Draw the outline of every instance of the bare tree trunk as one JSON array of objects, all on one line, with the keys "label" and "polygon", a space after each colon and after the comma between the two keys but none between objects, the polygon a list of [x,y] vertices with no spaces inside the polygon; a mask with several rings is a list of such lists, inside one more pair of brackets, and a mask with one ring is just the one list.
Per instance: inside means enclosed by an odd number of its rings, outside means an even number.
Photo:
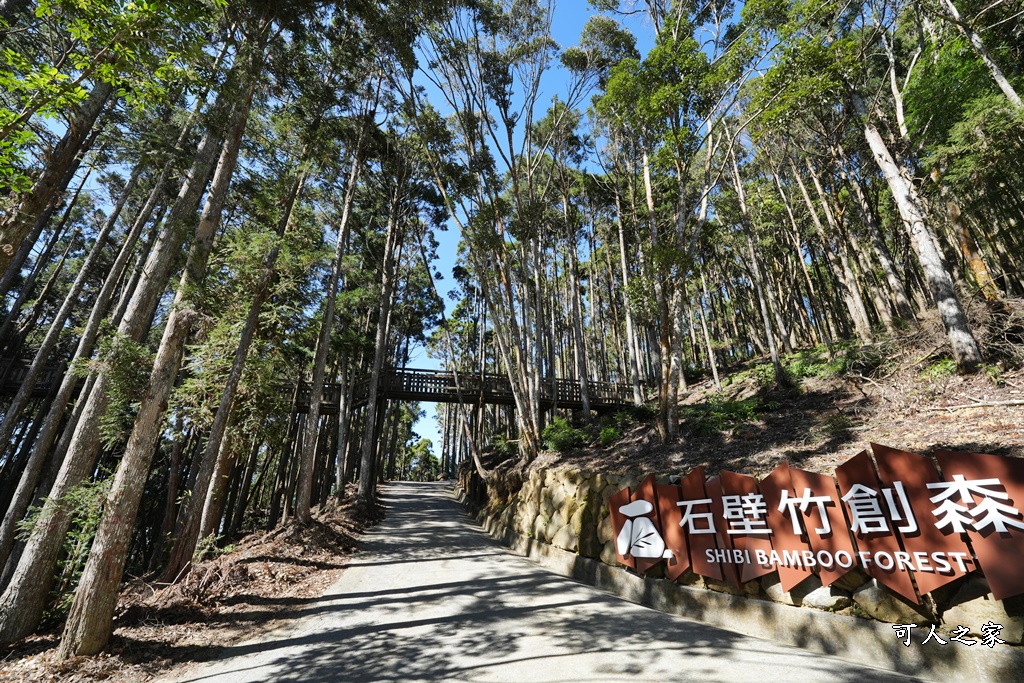
[{"label": "bare tree trunk", "polygon": [[[858,335],[863,341],[870,342],[872,338],[870,322],[857,279],[849,258],[846,242],[842,237],[842,228],[832,210],[817,173],[808,158],[805,162],[830,228],[837,237],[837,246],[836,251],[842,267],[842,280],[847,291],[848,299],[852,304],[851,312]],[[824,231],[819,231],[823,242],[828,242]],[[814,211],[813,206],[808,202],[809,210]],[[815,223],[819,229],[821,223]]]},{"label": "bare tree trunk", "polygon": [[[656,426],[659,437],[663,443],[667,443],[677,430],[670,423],[669,417],[671,400],[670,387],[672,373],[671,362],[671,314],[664,284],[652,267],[652,278],[654,286],[656,306],[659,318],[658,331],[658,342],[660,359],[658,399],[659,408]],[[656,219],[649,160],[646,151],[643,155],[643,176],[648,219],[650,227],[652,249],[656,249],[659,242],[659,234]]]},{"label": "bare tree trunk", "polygon": [[[715,354],[709,333],[703,306],[699,304],[697,308],[701,323],[705,343],[715,386],[717,390],[721,391],[721,387]],[[711,304],[711,299],[703,272],[701,272],[700,277],[704,296],[710,306]]]},{"label": "bare tree trunk", "polygon": [[66,295],[60,308],[55,315],[47,332],[28,370],[20,388],[5,412],[4,419],[0,426],[0,444],[5,444],[9,441],[14,425],[31,396],[37,380],[58,341],[65,324],[73,309],[78,303],[78,296],[82,290],[90,271],[103,252],[107,240],[142,170],[142,164],[137,164],[119,199],[111,211],[96,237],[95,241]]},{"label": "bare tree trunk", "polygon": [[360,471],[358,487],[358,497],[365,502],[372,502],[376,495],[377,464],[373,439],[379,435],[376,428],[377,412],[381,407],[378,400],[380,380],[387,351],[388,330],[394,289],[396,256],[401,238],[400,229],[404,183],[400,181],[391,199],[381,278],[381,299],[375,339],[374,356],[369,383],[369,395],[367,407],[367,420],[362,439]]},{"label": "bare tree trunk", "polygon": [[270,293],[271,285],[276,276],[274,269],[281,247],[281,243],[305,178],[305,171],[298,171],[276,231],[278,240],[265,258],[263,272],[255,290],[235,351],[231,367],[223,390],[188,503],[182,509],[184,517],[179,523],[179,531],[164,576],[165,581],[174,580],[182,575],[181,571],[193,555],[198,538],[208,535],[215,520],[209,519],[215,514],[219,518],[219,507],[211,504],[211,498],[220,499],[220,485],[228,472],[218,471],[214,477],[214,470],[223,470],[227,456],[223,440],[233,402],[253,338],[257,329],[263,304]]},{"label": "bare tree trunk", "polygon": [[943,323],[959,370],[963,372],[973,372],[982,361],[981,353],[955,291],[954,284],[926,221],[916,189],[903,175],[877,128],[868,115],[864,102],[859,95],[854,94],[854,104],[859,114],[864,117],[864,134],[872,153],[888,184],[901,215]]},{"label": "bare tree trunk", "polygon": [[[38,622],[49,587],[47,576],[58,551],[69,521],[58,507],[50,511],[52,535],[33,533],[19,563],[35,561],[19,575],[26,583],[12,590],[27,593],[24,602],[6,594],[0,600],[0,606],[17,603],[20,614],[19,622],[25,624],[23,636],[32,631]],[[12,502],[0,529],[0,558],[6,559],[13,543],[15,527],[27,510],[37,484],[41,470],[65,415],[65,409],[73,394],[78,378],[67,372],[50,408]],[[88,321],[79,341],[72,363],[91,355],[119,279],[161,192],[164,177],[162,173],[130,231],[95,301]],[[59,476],[49,497],[58,499],[74,486],[91,466],[94,452],[82,456],[79,463],[70,455],[64,458],[68,464],[67,477]],[[93,382],[89,380],[81,393],[77,410],[80,415],[91,399]],[[66,426],[68,443],[57,448],[58,453],[71,453],[71,437],[77,429],[78,419]],[[0,642],[5,638],[6,623],[0,614]],[[93,416],[102,415],[93,405]],[[36,545],[47,545],[45,550],[38,549]],[[81,475],[69,474],[81,471]]]},{"label": "bare tree trunk", "polygon": [[868,202],[859,178],[846,171],[849,161],[842,146],[837,144],[835,151],[840,163],[840,172],[853,196],[862,220],[867,229],[874,250],[892,295],[899,318],[907,320],[914,320],[914,314],[904,286],[897,276],[892,261],[892,257],[871,207]]},{"label": "bare tree trunk", "polygon": [[[16,322],[22,307],[33,291],[35,282],[50,262],[50,258],[57,243],[63,234],[83,188],[94,169],[91,165],[83,175],[82,179],[68,203],[60,220],[51,233],[44,248],[35,260],[32,271],[22,284],[17,298],[10,308],[0,330],[0,346],[6,342],[10,330]],[[7,293],[15,279],[19,274],[52,211],[48,209],[38,221],[32,232],[22,244],[14,260],[0,282],[0,294]]]},{"label": "bare tree trunk", "polygon": [[299,463],[298,488],[296,516],[300,523],[308,524],[311,519],[312,485],[316,440],[330,338],[334,323],[334,315],[343,258],[348,240],[350,212],[361,166],[362,145],[367,125],[364,119],[352,155],[352,166],[349,173],[332,270],[325,296],[325,308],[322,324],[315,351],[310,393],[310,404]]},{"label": "bare tree trunk", "polygon": [[746,239],[750,260],[749,265],[761,314],[768,347],[775,371],[776,382],[783,385],[787,383],[785,372],[780,358],[771,321],[765,290],[765,285],[749,224],[749,219],[745,199],[745,195],[734,153],[730,153],[732,176],[739,202],[742,228]]},{"label": "bare tree trunk", "polygon": [[[574,336],[574,349],[582,407],[582,412],[585,421],[590,422],[590,399],[588,381],[587,361],[584,331],[581,309],[578,261],[575,242],[572,231],[567,224],[568,243],[570,303]],[[566,196],[565,202],[569,201]]]}]

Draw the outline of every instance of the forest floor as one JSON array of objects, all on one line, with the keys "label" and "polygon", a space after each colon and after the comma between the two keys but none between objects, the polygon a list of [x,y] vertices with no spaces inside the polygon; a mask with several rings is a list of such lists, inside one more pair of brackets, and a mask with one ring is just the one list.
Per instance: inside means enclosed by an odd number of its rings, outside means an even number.
[{"label": "forest floor", "polygon": [[[990,362],[973,375],[958,375],[937,318],[921,320],[919,325],[868,345],[847,345],[801,351],[785,356],[783,363],[792,386],[778,387],[770,360],[763,358],[720,371],[721,391],[707,376],[681,390],[679,440],[669,445],[661,444],[649,416],[610,415],[591,428],[589,445],[561,453],[547,452],[531,464],[530,469],[555,466],[591,471],[637,474],[684,474],[701,465],[709,477],[724,469],[758,477],[769,474],[783,460],[799,468],[828,474],[872,442],[921,454],[949,450],[1024,457],[1024,302],[1015,301],[1005,317],[996,321],[979,305],[971,320]],[[622,436],[602,447],[601,431],[612,428]]]},{"label": "forest floor", "polygon": [[114,633],[106,650],[99,655],[57,662],[56,655],[60,629],[30,637],[11,647],[0,649],[0,681],[43,683],[107,681],[113,683],[131,683],[147,680],[177,665],[215,659],[224,647],[273,630],[320,596],[338,579],[352,553],[358,549],[361,532],[381,518],[383,509],[366,510],[355,505],[354,489],[343,504],[320,511],[308,527],[290,523],[271,531],[252,533],[195,565],[180,583],[168,585],[136,580],[126,582],[118,605]]}]

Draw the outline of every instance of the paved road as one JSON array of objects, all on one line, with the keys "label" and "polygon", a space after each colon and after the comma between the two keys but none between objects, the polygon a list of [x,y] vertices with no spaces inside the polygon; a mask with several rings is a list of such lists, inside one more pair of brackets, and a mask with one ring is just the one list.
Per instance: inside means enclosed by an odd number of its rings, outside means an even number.
[{"label": "paved road", "polygon": [[193,668],[172,680],[229,683],[245,681],[499,681],[530,682],[587,681],[812,682],[911,681],[904,677],[730,632],[644,608],[551,573],[503,549],[483,533],[453,499],[448,485],[399,483],[384,488],[388,517],[368,534],[366,546],[339,580],[305,615],[280,632],[226,649],[222,660]]}]

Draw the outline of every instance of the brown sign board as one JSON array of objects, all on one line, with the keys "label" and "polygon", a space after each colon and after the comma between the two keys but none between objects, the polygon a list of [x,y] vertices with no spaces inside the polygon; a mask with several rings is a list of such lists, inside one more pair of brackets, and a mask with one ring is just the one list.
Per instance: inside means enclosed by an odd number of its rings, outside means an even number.
[{"label": "brown sign board", "polygon": [[749,476],[726,471],[706,482],[701,466],[683,477],[678,485],[658,484],[649,476],[633,492],[626,488],[609,498],[616,541],[616,558],[641,573],[667,559],[666,574],[673,581],[691,569],[695,574],[740,585],[777,569],[783,589],[788,591],[815,572],[826,587],[857,566],[895,592],[912,601],[977,568],[983,572],[997,600],[1024,593],[1024,460],[983,454],[937,451],[936,466],[930,458],[873,443],[871,453],[864,451],[837,468],[835,478],[782,464],[760,482]]},{"label": "brown sign board", "polygon": [[934,523],[945,531],[966,534],[995,598],[1000,599],[1024,593],[1024,520],[1020,511],[1024,504],[1024,461],[992,455],[943,451],[936,451],[936,457],[945,483],[931,486]]},{"label": "brown sign board", "polygon": [[[806,538],[803,522],[797,518],[796,529],[784,506],[780,506],[784,490],[786,500],[795,498],[788,463],[782,463],[770,474],[759,482],[759,488],[765,500],[769,526],[773,532],[772,538],[775,549],[788,549],[803,556],[803,552],[812,550]],[[782,590],[789,591],[814,573],[811,568],[801,564],[776,562]]]},{"label": "brown sign board", "polygon": [[[630,490],[627,488],[613,494],[609,499],[609,509],[613,524],[613,528],[617,539],[621,534],[628,517],[619,511],[631,501]],[[616,542],[616,559],[619,563],[631,568],[635,568],[635,561],[633,557],[626,553],[622,552],[622,545]]]},{"label": "brown sign board", "polygon": [[[937,470],[931,460],[920,455],[876,444],[870,444],[882,485],[894,491],[894,502],[898,501],[901,488],[909,502],[914,519],[898,520],[902,523],[898,528],[904,547],[914,561],[917,587],[921,594],[926,594],[962,576],[973,568],[970,550],[960,534],[936,528],[931,510],[935,507],[928,499],[934,493],[926,486],[941,481]],[[949,562],[950,556],[963,558],[965,563],[963,568],[955,561]]]},{"label": "brown sign board", "polygon": [[671,552],[672,557],[668,558],[665,570],[667,577],[671,580],[676,580],[690,569],[689,547],[685,532],[680,524],[682,518],[678,504],[682,493],[679,486],[662,484],[656,484],[656,491],[658,502],[658,507],[666,549]]},{"label": "brown sign board", "polygon": [[[759,493],[756,478],[727,471],[722,471],[721,478],[726,527],[725,532],[731,540],[734,549],[744,561],[737,565],[739,572],[739,583],[741,584],[772,572],[775,568],[767,559],[772,551],[771,532],[767,519],[767,507],[764,500],[764,496]],[[758,561],[760,557],[766,558],[764,562]]]},{"label": "brown sign board", "polygon": [[[855,552],[834,480],[828,476],[790,467],[790,475],[796,497],[795,501],[788,501],[788,516],[800,518],[804,526],[806,537],[812,549],[812,556],[803,555],[803,564],[809,566],[817,572],[824,587],[830,585],[850,571],[854,565]],[[795,561],[783,553],[783,563],[795,564],[800,558]]]},{"label": "brown sign board", "polygon": [[901,548],[893,521],[896,516],[884,509],[893,496],[886,497],[876,475],[870,456],[867,451],[863,451],[836,469],[836,476],[858,550],[858,561],[868,575],[913,602],[918,602],[910,572],[911,566],[909,554]]},{"label": "brown sign board", "polygon": [[691,563],[694,572],[705,577],[721,580],[725,579],[720,563],[716,560],[714,551],[718,549],[716,542],[710,500],[706,493],[703,467],[698,467],[682,479],[680,484],[682,495],[680,499],[681,515],[680,523],[686,533],[689,544]]}]

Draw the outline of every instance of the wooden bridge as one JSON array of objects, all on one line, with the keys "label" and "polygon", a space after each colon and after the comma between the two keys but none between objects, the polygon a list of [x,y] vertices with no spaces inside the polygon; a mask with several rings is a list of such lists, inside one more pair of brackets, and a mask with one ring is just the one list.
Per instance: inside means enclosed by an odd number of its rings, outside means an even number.
[{"label": "wooden bridge", "polygon": [[[511,384],[505,375],[459,373],[459,391],[457,391],[454,373],[434,370],[406,369],[394,369],[383,372],[378,390],[378,398],[411,401],[457,403],[461,392],[463,402],[470,405],[515,405]],[[582,409],[582,398],[578,380],[549,378],[541,381],[539,401],[541,409],[559,408]],[[591,410],[608,411],[632,405],[632,388],[626,384],[590,381],[588,385]],[[27,374],[30,358],[0,358],[0,396],[12,396],[17,393]],[[32,398],[43,398],[62,379],[66,366],[54,364],[45,366],[33,387]],[[339,383],[325,382],[321,414],[328,415],[337,413],[343,388]],[[369,381],[364,378],[356,383],[353,393],[353,407],[365,405],[369,397]],[[304,381],[299,387],[296,402],[296,412],[307,413],[309,409],[310,384]],[[290,393],[295,389],[293,384],[285,390]]]},{"label": "wooden bridge", "polygon": [[[0,396],[13,396],[17,394],[27,375],[32,359],[31,355],[26,357],[0,358]],[[32,389],[32,398],[44,398],[54,386],[60,384],[67,366],[60,364],[48,364],[43,367]]]},{"label": "wooden bridge", "polygon": [[[463,402],[472,405],[488,404],[515,405],[511,384],[505,375],[459,373],[457,391],[454,373],[441,371],[412,369],[394,369],[383,373],[378,391],[378,398],[424,402],[457,403],[461,392]],[[582,398],[578,380],[560,379],[544,379],[541,384],[539,402],[542,409],[559,408],[582,409]],[[598,411],[612,410],[632,405],[632,388],[625,384],[589,381],[590,409]],[[337,383],[326,383],[324,390],[321,414],[332,414],[337,412],[343,387]],[[353,393],[353,406],[365,405],[369,396],[369,382],[364,379],[355,385]],[[310,389],[309,383],[301,383],[296,402],[297,411],[303,413],[309,411]]]}]

